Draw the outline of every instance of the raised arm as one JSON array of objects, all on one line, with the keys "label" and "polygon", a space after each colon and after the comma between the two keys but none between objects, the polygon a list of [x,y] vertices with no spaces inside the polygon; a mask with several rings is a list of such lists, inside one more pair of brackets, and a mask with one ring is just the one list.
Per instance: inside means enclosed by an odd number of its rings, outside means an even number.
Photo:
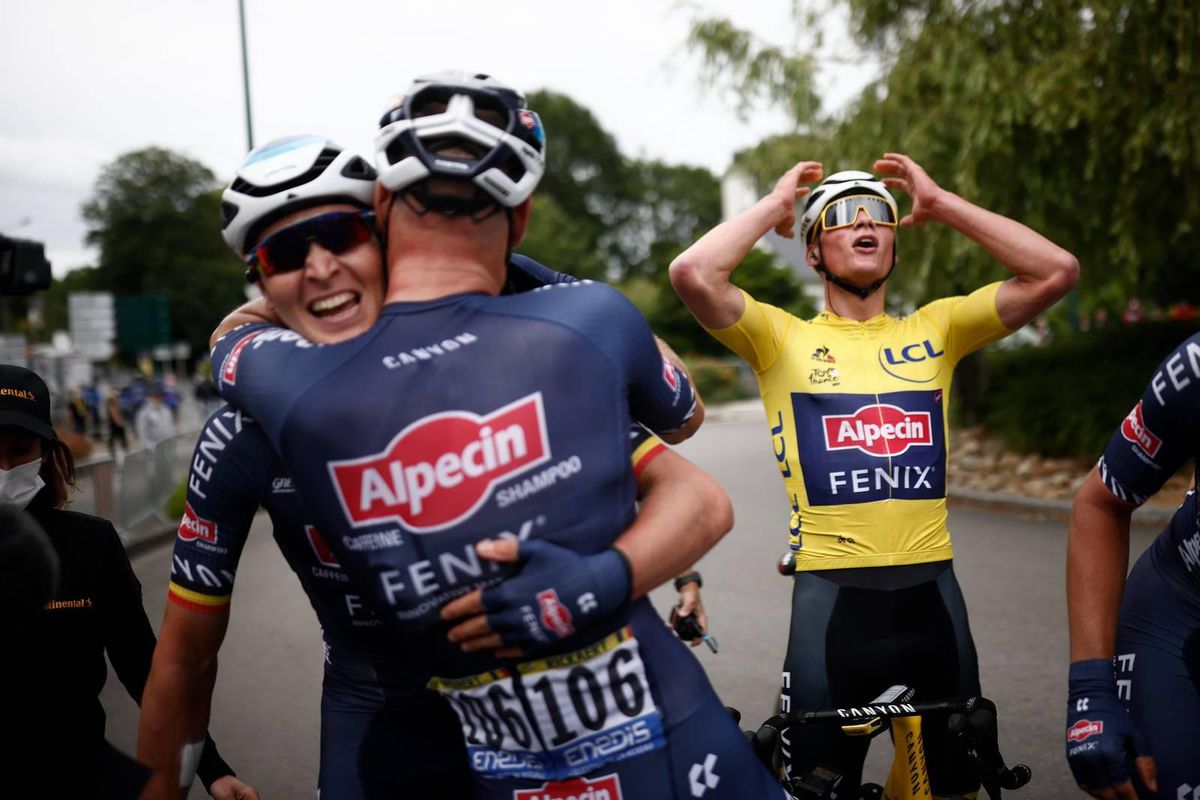
[{"label": "raised arm", "polygon": [[884,179],[885,185],[905,191],[912,199],[912,211],[900,221],[901,227],[918,226],[931,221],[943,223],[976,242],[1014,275],[1000,287],[995,304],[1001,320],[1011,331],[1021,327],[1034,319],[1067,294],[1078,280],[1080,266],[1073,255],[1030,228],[1014,220],[984,209],[937,185],[920,166],[907,156],[899,153],[888,153],[874,164],[875,171],[892,176]]},{"label": "raised arm", "polygon": [[772,230],[785,238],[792,238],[796,215],[796,201],[811,191],[799,183],[821,180],[823,169],[819,162],[805,161],[795,165],[779,179],[773,191],[745,211],[723,222],[707,233],[676,258],[669,267],[669,277],[673,288],[702,326],[712,329],[724,328],[734,324],[741,316],[744,303],[741,293],[731,282],[731,275],[762,236]]}]

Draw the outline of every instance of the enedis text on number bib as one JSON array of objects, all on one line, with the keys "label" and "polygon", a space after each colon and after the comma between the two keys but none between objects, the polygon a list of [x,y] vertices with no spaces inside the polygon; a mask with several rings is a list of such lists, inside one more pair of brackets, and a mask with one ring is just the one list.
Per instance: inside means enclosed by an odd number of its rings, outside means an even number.
[{"label": "enedis text on number bib", "polygon": [[799,570],[914,564],[949,559],[952,555],[945,511],[948,409],[954,368],[965,355],[1009,334],[994,306],[998,282],[967,295],[934,301],[906,317],[878,316],[860,323],[826,312],[806,321],[776,307],[757,302],[743,291],[745,311],[733,326],[708,332],[751,364],[757,375],[778,468],[784,480],[791,511],[788,540]]},{"label": "enedis text on number bib", "polygon": [[560,780],[582,775],[600,767],[658,749],[665,743],[661,713],[654,703],[637,642],[628,626],[579,651],[518,664],[513,670],[503,669],[459,679],[433,678],[428,685],[447,699],[461,721],[472,770],[484,777]]}]

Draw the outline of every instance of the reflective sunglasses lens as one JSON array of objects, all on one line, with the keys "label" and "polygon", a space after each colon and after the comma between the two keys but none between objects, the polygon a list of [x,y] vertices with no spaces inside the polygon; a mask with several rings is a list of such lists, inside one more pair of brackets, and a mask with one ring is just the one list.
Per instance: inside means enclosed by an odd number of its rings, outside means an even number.
[{"label": "reflective sunglasses lens", "polygon": [[823,212],[823,226],[826,231],[855,224],[860,209],[865,209],[867,213],[876,224],[887,225],[896,225],[896,217],[891,205],[881,198],[875,196],[860,195],[840,199],[830,204]]},{"label": "reflective sunglasses lens", "polygon": [[302,268],[306,261],[310,245],[314,241],[336,255],[371,239],[371,227],[361,212],[336,212],[313,218],[281,230],[260,244],[254,252],[261,270],[269,276]]}]

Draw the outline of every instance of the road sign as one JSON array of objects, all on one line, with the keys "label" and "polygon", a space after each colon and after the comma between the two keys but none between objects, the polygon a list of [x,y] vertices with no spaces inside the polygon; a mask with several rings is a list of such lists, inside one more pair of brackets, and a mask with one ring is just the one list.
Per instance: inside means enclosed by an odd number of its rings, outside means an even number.
[{"label": "road sign", "polygon": [[114,353],[113,343],[116,336],[116,323],[114,311],[114,299],[111,292],[73,292],[68,295],[69,324],[71,337],[76,352],[91,361],[102,361],[110,359]]}]

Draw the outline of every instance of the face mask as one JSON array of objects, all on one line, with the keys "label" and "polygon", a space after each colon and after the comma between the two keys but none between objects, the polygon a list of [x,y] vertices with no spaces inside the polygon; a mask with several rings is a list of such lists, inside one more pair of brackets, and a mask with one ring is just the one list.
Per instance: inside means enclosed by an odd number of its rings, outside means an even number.
[{"label": "face mask", "polygon": [[8,470],[0,469],[0,504],[7,504],[23,509],[45,485],[39,474],[43,459],[39,458],[33,461],[23,464]]}]

